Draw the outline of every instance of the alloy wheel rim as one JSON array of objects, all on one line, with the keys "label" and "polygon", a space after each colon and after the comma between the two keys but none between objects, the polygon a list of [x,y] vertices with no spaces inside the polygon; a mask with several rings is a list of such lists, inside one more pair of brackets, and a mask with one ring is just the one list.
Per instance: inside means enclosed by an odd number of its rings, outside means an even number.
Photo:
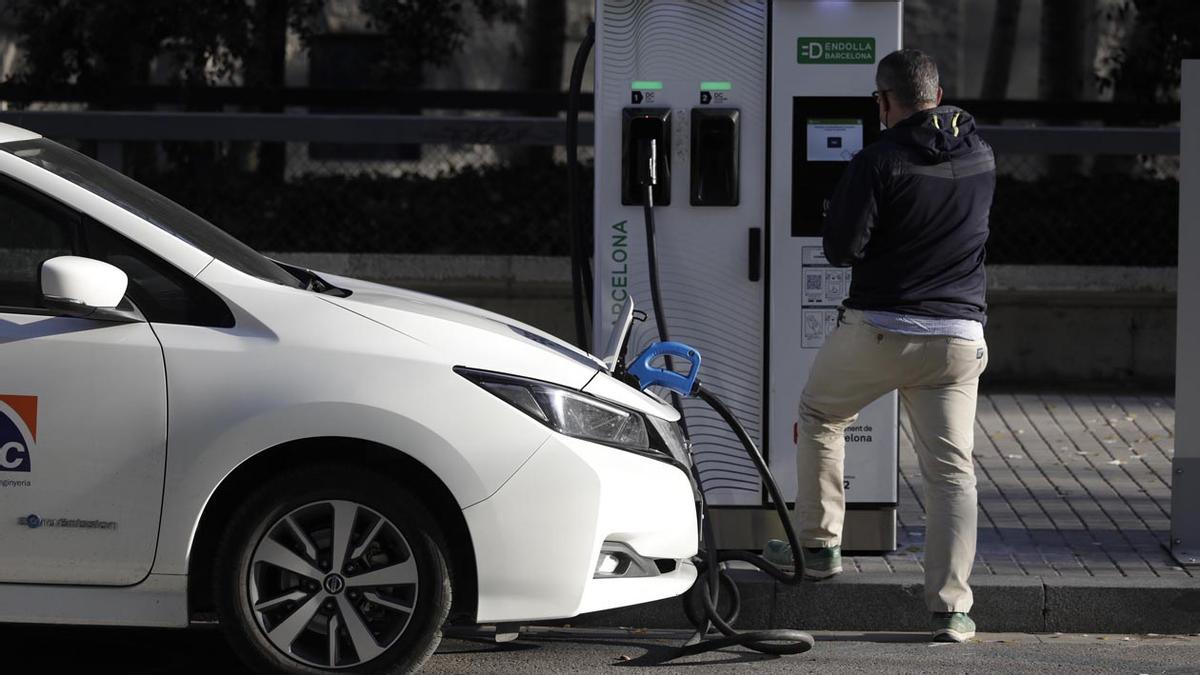
[{"label": "alloy wheel rim", "polygon": [[322,668],[351,668],[373,660],[395,644],[408,627],[417,604],[419,574],[412,550],[398,528],[388,519],[369,507],[349,500],[325,500],[307,503],[273,522],[255,547],[246,573],[249,607],[262,633],[277,650],[304,664]]}]

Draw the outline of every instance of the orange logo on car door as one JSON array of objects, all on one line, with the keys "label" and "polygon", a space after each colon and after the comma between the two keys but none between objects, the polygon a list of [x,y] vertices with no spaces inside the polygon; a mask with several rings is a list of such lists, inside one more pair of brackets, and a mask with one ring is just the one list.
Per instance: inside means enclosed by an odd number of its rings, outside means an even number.
[{"label": "orange logo on car door", "polygon": [[37,396],[0,394],[0,471],[30,472],[31,468],[30,448],[36,442],[37,424]]}]

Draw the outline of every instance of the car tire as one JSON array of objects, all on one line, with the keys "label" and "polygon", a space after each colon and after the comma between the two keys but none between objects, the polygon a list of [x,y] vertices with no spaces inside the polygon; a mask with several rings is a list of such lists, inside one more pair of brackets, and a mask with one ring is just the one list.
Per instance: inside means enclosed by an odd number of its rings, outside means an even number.
[{"label": "car tire", "polygon": [[249,665],[262,672],[305,673],[409,673],[420,667],[436,651],[451,602],[451,582],[446,559],[447,549],[434,517],[410,491],[375,472],[350,467],[325,465],[302,468],[281,475],[255,491],[233,515],[214,562],[214,588],[217,611],[225,635],[236,653]]}]

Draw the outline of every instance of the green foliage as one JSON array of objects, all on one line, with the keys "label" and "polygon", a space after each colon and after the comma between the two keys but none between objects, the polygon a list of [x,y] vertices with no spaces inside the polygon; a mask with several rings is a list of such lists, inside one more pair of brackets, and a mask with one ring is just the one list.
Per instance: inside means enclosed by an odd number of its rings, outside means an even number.
[{"label": "green foliage", "polygon": [[[256,5],[269,0],[185,0],[181,3],[151,0],[11,0],[4,8],[12,20],[26,58],[16,80],[32,86],[78,85],[84,92],[101,96],[110,88],[147,82],[152,61],[165,58],[175,82],[196,87],[226,80],[239,73],[244,61],[263,47],[256,40],[262,29],[256,22],[269,21],[271,12],[256,12]],[[387,36],[388,52],[384,68],[394,76],[387,80],[402,86],[417,85],[422,65],[441,66],[462,48],[469,29],[465,2],[437,0],[358,0],[369,26]],[[327,0],[270,0],[285,5],[286,23],[306,41],[316,31]],[[520,14],[515,0],[469,0],[484,21],[515,21]]]},{"label": "green foliage", "polygon": [[[368,26],[388,36],[385,61],[382,65],[387,79],[408,86],[415,84],[413,80],[422,65],[441,66],[462,48],[467,34],[464,2],[439,0],[359,0],[361,8],[368,17]],[[489,24],[496,20],[512,22],[519,18],[519,11],[513,0],[471,0],[480,15]]]},{"label": "green foliage", "polygon": [[26,60],[17,81],[40,86],[76,84],[86,92],[99,94],[115,86],[145,83],[153,58],[166,58],[174,67],[177,81],[200,85],[207,79],[206,64],[221,78],[233,73],[237,58],[249,42],[245,34],[237,29],[248,20],[249,12],[245,0],[205,0],[201,2],[125,2],[110,0],[14,0],[5,7],[13,20]]},{"label": "green foliage", "polygon": [[1114,55],[1105,60],[1103,74],[1098,77],[1098,85],[1102,91],[1115,87],[1121,99],[1145,102],[1178,100],[1182,59],[1200,57],[1200,3],[1195,0],[1123,0],[1115,9],[1110,10],[1108,18],[1124,28],[1123,42]]}]

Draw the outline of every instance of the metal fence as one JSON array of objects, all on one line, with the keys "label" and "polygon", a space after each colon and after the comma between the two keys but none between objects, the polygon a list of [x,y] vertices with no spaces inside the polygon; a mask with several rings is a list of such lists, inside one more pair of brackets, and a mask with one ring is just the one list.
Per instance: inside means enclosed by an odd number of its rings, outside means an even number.
[{"label": "metal fence", "polygon": [[[140,179],[260,249],[280,251],[370,251],[563,255],[567,252],[564,155],[565,122],[561,119],[473,115],[439,116],[24,111],[0,113],[0,121],[24,126],[70,144]],[[1044,127],[986,126],[981,130],[998,155],[998,180],[988,260],[995,263],[1172,266],[1177,262],[1178,128]],[[590,200],[591,124],[585,121],[580,132],[585,198]]]}]

